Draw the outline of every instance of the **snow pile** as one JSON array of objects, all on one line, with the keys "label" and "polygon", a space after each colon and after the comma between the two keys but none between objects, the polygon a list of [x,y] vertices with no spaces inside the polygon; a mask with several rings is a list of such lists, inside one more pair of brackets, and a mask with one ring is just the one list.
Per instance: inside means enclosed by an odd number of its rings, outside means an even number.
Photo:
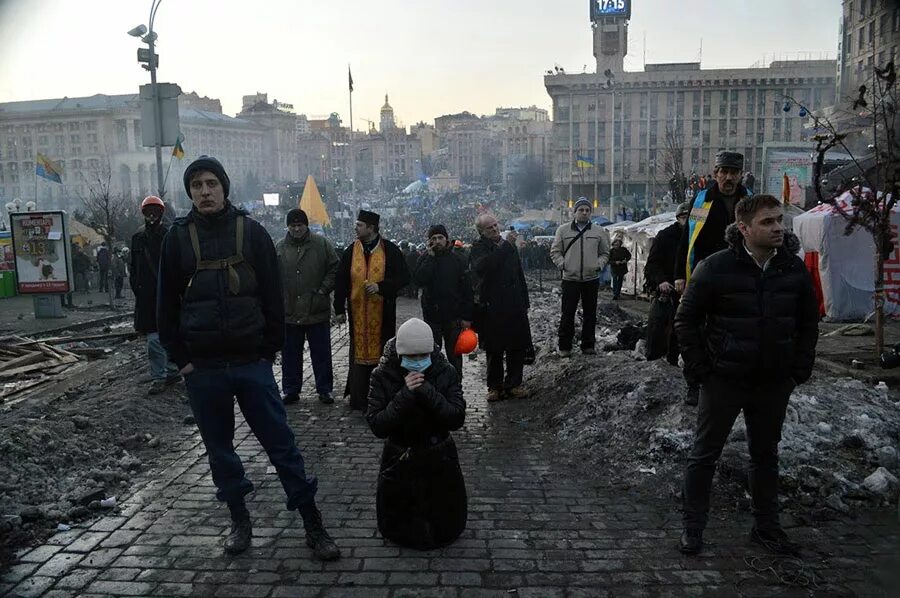
[{"label": "snow pile", "polygon": [[[693,441],[697,409],[683,404],[686,387],[679,369],[662,360],[646,362],[638,350],[600,351],[597,356],[575,355],[563,360],[555,352],[559,311],[559,295],[534,296],[531,319],[535,344],[539,348],[537,363],[527,371],[527,385],[533,396],[549,398],[529,404],[569,450],[572,459],[616,483],[656,490],[667,487],[674,495],[680,491],[685,461]],[[849,512],[855,507],[897,501],[899,468],[897,447],[900,436],[900,405],[897,394],[883,386],[873,387],[853,379],[831,377],[817,371],[812,380],[795,390],[788,406],[781,445],[781,492],[788,508],[795,506]],[[746,486],[749,461],[743,417],[738,417],[719,462],[719,478],[740,496]],[[615,304],[602,301],[598,308],[598,347],[615,347],[617,330],[635,321]]]}]

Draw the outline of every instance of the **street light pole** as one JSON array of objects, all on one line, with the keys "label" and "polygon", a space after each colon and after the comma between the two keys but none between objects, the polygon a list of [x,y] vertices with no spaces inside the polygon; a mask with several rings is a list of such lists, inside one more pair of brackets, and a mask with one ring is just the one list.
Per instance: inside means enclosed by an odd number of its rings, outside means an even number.
[{"label": "street light pole", "polygon": [[[151,19],[149,27],[148,40],[150,55],[150,66],[152,97],[154,111],[155,125],[155,149],[157,173],[158,192],[158,196],[164,200],[165,194],[162,160],[162,134],[163,129],[162,124],[159,93],[156,74],[155,35],[153,31],[153,16],[155,16],[155,9],[151,14]],[[156,6],[158,6],[161,0],[157,0]]]}]

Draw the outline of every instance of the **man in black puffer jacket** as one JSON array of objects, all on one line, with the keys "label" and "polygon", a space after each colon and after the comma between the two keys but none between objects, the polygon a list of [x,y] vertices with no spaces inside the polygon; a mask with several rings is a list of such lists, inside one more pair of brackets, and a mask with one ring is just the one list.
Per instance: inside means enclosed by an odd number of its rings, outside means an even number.
[{"label": "man in black puffer jacket", "polygon": [[184,376],[192,410],[207,451],[218,499],[227,503],[233,520],[232,531],[224,545],[229,554],[241,553],[250,546],[252,531],[244,497],[254,489],[233,446],[234,426],[233,402],[235,397],[244,416],[277,471],[287,495],[287,508],[300,510],[307,534],[307,543],[320,560],[335,560],[341,554],[324,528],[315,501],[317,479],[307,475],[273,375],[273,362],[284,341],[284,310],[279,265],[272,240],[264,228],[228,201],[230,181],[220,161],[203,155],[186,168],[183,183],[195,206],[187,216],[176,220],[163,240],[159,273],[157,317],[161,343]]},{"label": "man in black puffer jacket", "polygon": [[433,549],[453,542],[464,530],[467,519],[467,496],[454,442],[449,432],[460,428],[464,421],[466,407],[457,373],[434,343],[430,326],[421,320],[412,318],[399,327],[396,338],[387,342],[379,366],[372,372],[367,414],[367,420],[374,434],[385,441],[378,480],[376,504],[378,527],[382,536],[399,544],[423,550]]},{"label": "man in black puffer jacket", "polygon": [[799,549],[783,532],[778,517],[778,446],[789,397],[795,386],[811,377],[818,334],[818,309],[811,278],[802,260],[795,255],[800,243],[792,233],[784,234],[782,204],[769,194],[741,198],[736,207],[736,222],[725,231],[729,247],[704,259],[694,272],[676,315],[675,325],[687,375],[702,382],[699,404],[698,427],[685,473],[682,552],[694,555],[702,549],[702,534],[708,519],[709,499],[716,463],[738,415],[743,409],[751,462],[749,483],[755,524],[751,532],[751,540],[781,554],[796,554]]},{"label": "man in black puffer jacket", "polygon": [[456,355],[454,351],[457,340],[461,331],[470,327],[472,323],[474,308],[473,290],[465,258],[451,251],[447,228],[440,224],[430,226],[427,234],[428,238],[427,253],[419,258],[413,274],[413,282],[422,289],[421,305],[424,319],[432,329],[434,336],[434,341],[439,347],[443,344],[447,358],[462,378],[462,355]]}]

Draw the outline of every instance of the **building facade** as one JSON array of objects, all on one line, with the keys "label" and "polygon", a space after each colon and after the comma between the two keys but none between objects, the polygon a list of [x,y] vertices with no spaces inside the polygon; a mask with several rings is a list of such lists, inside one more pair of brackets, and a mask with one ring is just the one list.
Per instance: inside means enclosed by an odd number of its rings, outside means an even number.
[{"label": "building facade", "polygon": [[871,85],[873,66],[883,67],[891,61],[896,65],[900,59],[900,3],[896,0],[843,0],[838,54],[837,77],[837,86],[839,97],[843,99],[853,94],[861,84]]},{"label": "building facade", "polygon": [[648,64],[642,72],[621,71],[626,45],[627,18],[597,19],[592,26],[599,72],[573,75],[550,71],[543,80],[553,104],[552,175],[556,199],[563,200],[584,195],[601,200],[611,197],[652,198],[664,195],[673,170],[710,174],[716,152],[722,149],[739,151],[745,155],[745,170],[761,173],[764,142],[801,141],[804,123],[795,113],[781,110],[788,96],[812,106],[827,106],[834,102],[836,61],[822,60],[773,62],[765,68],[701,70],[700,63]]},{"label": "building facade", "polygon": [[[144,196],[158,193],[157,172],[154,148],[142,146],[140,104],[138,94],[112,95],[99,94],[87,97],[0,103],[0,201],[5,202],[18,197],[24,201],[35,200],[40,208],[79,209],[85,199],[105,186],[111,194],[140,201]],[[179,114],[185,157],[181,160],[171,157],[171,148],[163,148],[163,167],[169,171],[165,186],[166,198],[182,208],[189,202],[181,181],[183,170],[191,160],[203,154],[214,155],[223,162],[233,182],[232,196],[239,199],[247,181],[263,178],[272,159],[267,153],[266,138],[272,134],[261,123],[222,115],[220,101],[185,93],[179,100]],[[41,152],[63,168],[62,185],[35,176],[35,155]]]}]

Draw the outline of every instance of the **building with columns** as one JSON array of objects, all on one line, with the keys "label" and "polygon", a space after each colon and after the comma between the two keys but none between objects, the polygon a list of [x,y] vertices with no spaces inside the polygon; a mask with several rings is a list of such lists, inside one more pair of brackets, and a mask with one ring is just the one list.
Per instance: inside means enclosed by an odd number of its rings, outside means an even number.
[{"label": "building with columns", "polygon": [[[96,186],[98,178],[108,178],[111,192],[139,201],[146,195],[158,193],[154,148],[142,146],[140,102],[137,94],[111,95],[99,94],[87,97],[0,103],[0,201],[5,202],[17,197],[24,201],[33,200],[42,208],[78,209]],[[263,110],[250,110],[247,117],[235,118],[222,114],[220,101],[188,93],[179,97],[179,114],[185,157],[181,160],[171,158],[171,148],[163,148],[163,167],[169,170],[165,198],[183,209],[190,204],[182,184],[183,170],[191,160],[203,154],[214,155],[222,161],[232,181],[232,199],[258,199],[246,195],[261,182],[298,179],[296,143],[284,139],[284,129],[289,126],[292,132],[296,127],[294,115],[268,114]],[[62,185],[35,177],[35,155],[39,152],[63,166]]]},{"label": "building with columns", "polygon": [[[665,194],[673,165],[688,173],[711,173],[715,153],[724,148],[744,153],[746,170],[761,174],[764,143],[800,141],[804,123],[796,114],[781,111],[786,97],[791,96],[814,107],[831,105],[834,98],[836,63],[832,60],[778,61],[752,68],[703,70],[700,63],[647,64],[642,72],[625,72],[622,67],[627,46],[627,15],[597,16],[591,23],[597,72],[582,74],[549,71],[543,81],[553,103],[552,177],[556,199],[563,200],[584,195],[604,201],[612,196],[650,198]],[[578,157],[585,158],[590,167],[578,168]]]}]

